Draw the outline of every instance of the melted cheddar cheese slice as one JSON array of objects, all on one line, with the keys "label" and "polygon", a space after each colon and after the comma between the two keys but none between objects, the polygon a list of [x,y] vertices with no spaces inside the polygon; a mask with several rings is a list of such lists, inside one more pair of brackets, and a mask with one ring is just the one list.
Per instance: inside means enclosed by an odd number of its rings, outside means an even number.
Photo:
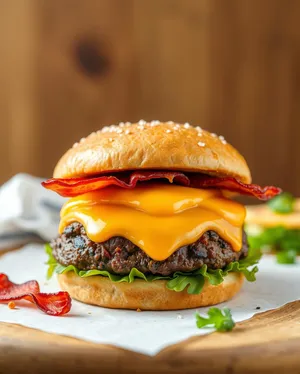
[{"label": "melted cheddar cheese slice", "polygon": [[204,190],[172,185],[149,184],[141,185],[134,189],[130,190],[117,187],[112,187],[89,193],[71,199],[62,207],[61,215],[60,232],[62,233],[65,227],[73,222],[79,222],[84,226],[87,235],[93,242],[103,242],[114,236],[122,236],[130,240],[154,260],[163,261],[183,245],[187,245],[197,241],[207,230],[214,230],[238,252],[242,246],[242,229],[245,217],[245,208],[240,204],[224,197],[219,190]]}]

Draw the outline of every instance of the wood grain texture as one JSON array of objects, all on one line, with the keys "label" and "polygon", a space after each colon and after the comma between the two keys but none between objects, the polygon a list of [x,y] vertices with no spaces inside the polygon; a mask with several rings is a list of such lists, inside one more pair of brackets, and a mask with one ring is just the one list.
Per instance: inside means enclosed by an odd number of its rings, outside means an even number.
[{"label": "wood grain texture", "polygon": [[103,123],[107,123],[124,120],[131,117],[133,98],[131,91],[131,81],[134,70],[132,42],[132,10],[131,1],[115,0],[87,1],[74,0],[53,0],[41,2],[42,28],[40,32],[39,89],[41,94],[40,101],[43,131],[40,141],[40,152],[47,144],[49,151],[43,160],[42,167],[49,176],[56,163],[62,154],[77,140],[102,127]]},{"label": "wood grain texture", "polygon": [[49,177],[58,158],[73,142],[105,124],[128,120],[149,119],[188,121],[223,135],[244,154],[252,170],[255,182],[263,184],[275,184],[300,195],[298,144],[300,137],[300,2],[295,0],[189,0],[73,0],[46,0],[42,2],[31,0],[21,7],[15,2],[4,0],[0,5],[0,22],[3,63],[0,68],[0,80],[5,88],[1,93],[0,120],[0,148],[8,163],[2,166],[0,181],[19,171],[26,171]]},{"label": "wood grain texture", "polygon": [[36,66],[38,62],[37,49],[38,28],[36,14],[37,0],[30,0],[20,3],[3,0],[0,5],[0,45],[1,51],[0,82],[1,86],[0,95],[0,155],[2,159],[0,182],[12,176],[17,172],[33,171],[37,160],[40,156],[38,152],[39,132],[41,128],[36,116],[37,112],[36,102]]},{"label": "wood grain texture", "polygon": [[112,347],[90,343],[67,337],[54,335],[16,325],[0,323],[0,373],[18,373],[24,372],[24,366],[31,373],[64,373],[69,372],[80,373],[84,370],[92,371],[101,369],[101,373],[130,373],[134,372],[153,373],[195,373],[203,372],[227,374],[232,373],[296,373],[300,372],[300,357],[298,353],[300,341],[300,300],[286,305],[281,308],[258,314],[249,320],[238,324],[231,333],[214,333],[209,335],[193,338],[165,349],[155,356],[151,357]]}]

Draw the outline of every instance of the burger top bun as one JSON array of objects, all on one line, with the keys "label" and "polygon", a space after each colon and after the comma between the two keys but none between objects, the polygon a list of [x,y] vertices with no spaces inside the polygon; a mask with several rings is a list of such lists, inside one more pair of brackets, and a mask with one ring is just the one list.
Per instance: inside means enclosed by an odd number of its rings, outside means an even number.
[{"label": "burger top bun", "polygon": [[117,126],[113,125],[91,134],[86,138],[81,140],[65,153],[58,163],[54,171],[54,178],[87,177],[109,172],[144,169],[157,169],[199,172],[220,176],[232,176],[245,183],[251,183],[251,177],[249,169],[245,160],[237,150],[225,141],[223,137],[217,135],[188,124],[177,124],[170,121],[165,123],[158,121],[147,122],[142,120],[135,124],[121,123]]}]

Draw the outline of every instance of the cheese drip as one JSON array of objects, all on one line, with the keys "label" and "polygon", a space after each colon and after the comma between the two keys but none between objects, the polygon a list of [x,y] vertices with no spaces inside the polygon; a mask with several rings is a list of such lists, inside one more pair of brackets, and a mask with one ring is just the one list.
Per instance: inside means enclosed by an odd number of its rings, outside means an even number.
[{"label": "cheese drip", "polygon": [[245,208],[240,204],[224,197],[220,190],[204,190],[172,185],[151,184],[138,186],[137,188],[130,190],[117,187],[112,187],[89,193],[70,199],[63,207],[61,213],[60,234],[71,222],[79,222],[84,226],[87,235],[93,242],[103,242],[114,236],[121,236],[130,240],[154,260],[163,261],[182,246],[190,244],[196,241],[208,230],[214,230],[238,252],[242,246],[242,229],[245,217]]}]

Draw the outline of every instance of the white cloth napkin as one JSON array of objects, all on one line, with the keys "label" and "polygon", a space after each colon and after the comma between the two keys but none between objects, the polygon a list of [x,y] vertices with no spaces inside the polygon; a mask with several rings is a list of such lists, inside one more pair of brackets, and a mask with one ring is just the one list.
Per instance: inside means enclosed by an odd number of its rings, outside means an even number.
[{"label": "white cloth napkin", "polygon": [[66,200],[53,192],[45,189],[41,186],[42,179],[25,174],[19,174],[0,187],[0,249],[11,248],[16,247],[24,243],[40,239],[47,241],[56,236],[59,222],[59,214],[62,204]]}]

